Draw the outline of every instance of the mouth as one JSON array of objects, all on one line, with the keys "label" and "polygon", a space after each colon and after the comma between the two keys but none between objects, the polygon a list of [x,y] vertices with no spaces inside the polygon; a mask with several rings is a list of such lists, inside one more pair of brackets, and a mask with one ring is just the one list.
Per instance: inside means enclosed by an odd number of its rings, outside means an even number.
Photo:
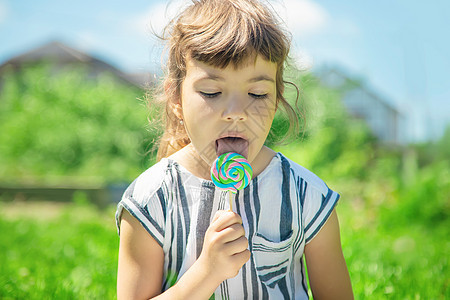
[{"label": "mouth", "polygon": [[215,143],[216,152],[217,156],[219,156],[225,153],[231,152],[235,152],[240,154],[246,158],[247,160],[248,158],[248,152],[249,144],[248,140],[242,137],[232,136],[226,136],[216,140]]}]

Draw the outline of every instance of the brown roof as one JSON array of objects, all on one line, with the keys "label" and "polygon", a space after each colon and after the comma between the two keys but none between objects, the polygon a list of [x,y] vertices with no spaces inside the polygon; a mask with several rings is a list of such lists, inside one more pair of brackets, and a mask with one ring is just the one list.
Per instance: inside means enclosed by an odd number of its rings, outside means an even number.
[{"label": "brown roof", "polygon": [[14,69],[19,69],[24,65],[36,63],[44,61],[50,61],[61,65],[70,64],[83,64],[88,65],[96,70],[96,72],[110,72],[117,76],[121,80],[139,87],[139,88],[143,88],[143,82],[147,82],[152,77],[148,74],[142,74],[139,76],[126,74],[109,64],[86,53],[80,51],[62,43],[57,41],[53,41],[12,58],[0,65],[0,73],[4,71],[6,68],[11,67]]}]

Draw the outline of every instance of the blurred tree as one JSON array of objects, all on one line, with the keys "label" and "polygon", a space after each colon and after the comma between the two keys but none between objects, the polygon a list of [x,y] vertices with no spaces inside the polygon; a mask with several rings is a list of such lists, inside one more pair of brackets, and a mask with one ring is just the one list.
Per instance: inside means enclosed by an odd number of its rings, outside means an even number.
[{"label": "blurred tree", "polygon": [[[450,128],[438,142],[418,145],[388,145],[378,142],[365,122],[349,115],[341,100],[349,86],[332,87],[324,86],[313,74],[304,74],[293,68],[287,70],[287,74],[300,90],[299,98],[305,124],[302,131],[286,145],[278,145],[272,140],[270,145],[315,173],[337,188],[346,197],[362,203],[374,216],[379,213],[383,214],[382,220],[389,220],[389,226],[393,226],[393,219],[395,224],[403,226],[413,219],[420,225],[427,224],[448,224],[450,212],[450,166]],[[282,113],[277,112],[273,125],[280,136],[286,130],[288,122]],[[293,104],[296,98],[296,89],[288,88],[285,95],[288,101]],[[363,84],[359,81],[353,80],[352,85]]]},{"label": "blurred tree", "polygon": [[[299,88],[299,105],[301,113],[300,117],[301,131],[290,142],[290,146],[282,148],[284,152],[291,150],[291,157],[301,157],[301,164],[319,174],[327,174],[331,177],[338,177],[346,176],[359,177],[364,176],[369,161],[373,158],[375,147],[375,139],[365,122],[350,116],[341,101],[344,90],[324,86],[317,77],[310,73],[303,73],[292,67],[286,70],[286,77]],[[287,130],[288,122],[286,118],[279,110],[275,117],[272,130],[279,135]],[[292,85],[287,85],[285,96],[289,103],[294,107],[297,95],[296,89]],[[276,145],[277,140],[271,140],[270,145]]]},{"label": "blurred tree", "polygon": [[100,183],[130,180],[140,173],[144,168],[149,166],[149,157],[146,153],[150,149],[154,136],[145,130],[148,112],[144,102],[139,100],[145,94],[142,90],[119,82],[111,75],[106,73],[90,79],[85,68],[77,67],[58,69],[49,64],[39,64],[19,71],[6,71],[3,75],[3,82],[0,94],[0,181],[13,182],[25,180],[41,181],[51,181],[56,178],[60,180],[68,176],[90,182]]}]

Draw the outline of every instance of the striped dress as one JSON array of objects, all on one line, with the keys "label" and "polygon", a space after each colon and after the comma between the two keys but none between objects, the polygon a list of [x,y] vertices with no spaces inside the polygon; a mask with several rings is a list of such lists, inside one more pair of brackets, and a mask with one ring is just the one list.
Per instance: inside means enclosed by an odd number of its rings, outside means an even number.
[{"label": "striped dress", "polygon": [[[216,299],[308,299],[307,285],[303,255],[305,245],[312,240],[325,223],[339,199],[339,194],[331,190],[320,178],[278,152],[272,159],[269,165],[242,190],[235,194],[233,200],[233,210],[242,217],[245,234],[249,242],[251,257],[235,277],[224,281],[218,287],[212,297]],[[118,205],[116,215],[116,223],[120,235],[120,219],[124,208],[137,218],[149,234],[157,241],[164,251],[164,275],[162,291],[168,290],[184,274],[200,255],[205,233],[216,211],[229,209],[228,194],[216,188],[212,182],[196,177],[178,163],[168,158],[163,159],[141,174],[127,189]]]}]

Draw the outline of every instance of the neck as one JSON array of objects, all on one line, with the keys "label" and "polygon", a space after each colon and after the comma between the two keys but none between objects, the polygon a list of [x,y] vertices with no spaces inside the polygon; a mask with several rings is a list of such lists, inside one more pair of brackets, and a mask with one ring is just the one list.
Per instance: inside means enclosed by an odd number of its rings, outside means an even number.
[{"label": "neck", "polygon": [[207,180],[211,180],[210,169],[211,165],[206,162],[199,154],[195,148],[193,147],[192,142],[176,153],[169,157],[176,161],[189,171],[194,175],[203,179]]}]

